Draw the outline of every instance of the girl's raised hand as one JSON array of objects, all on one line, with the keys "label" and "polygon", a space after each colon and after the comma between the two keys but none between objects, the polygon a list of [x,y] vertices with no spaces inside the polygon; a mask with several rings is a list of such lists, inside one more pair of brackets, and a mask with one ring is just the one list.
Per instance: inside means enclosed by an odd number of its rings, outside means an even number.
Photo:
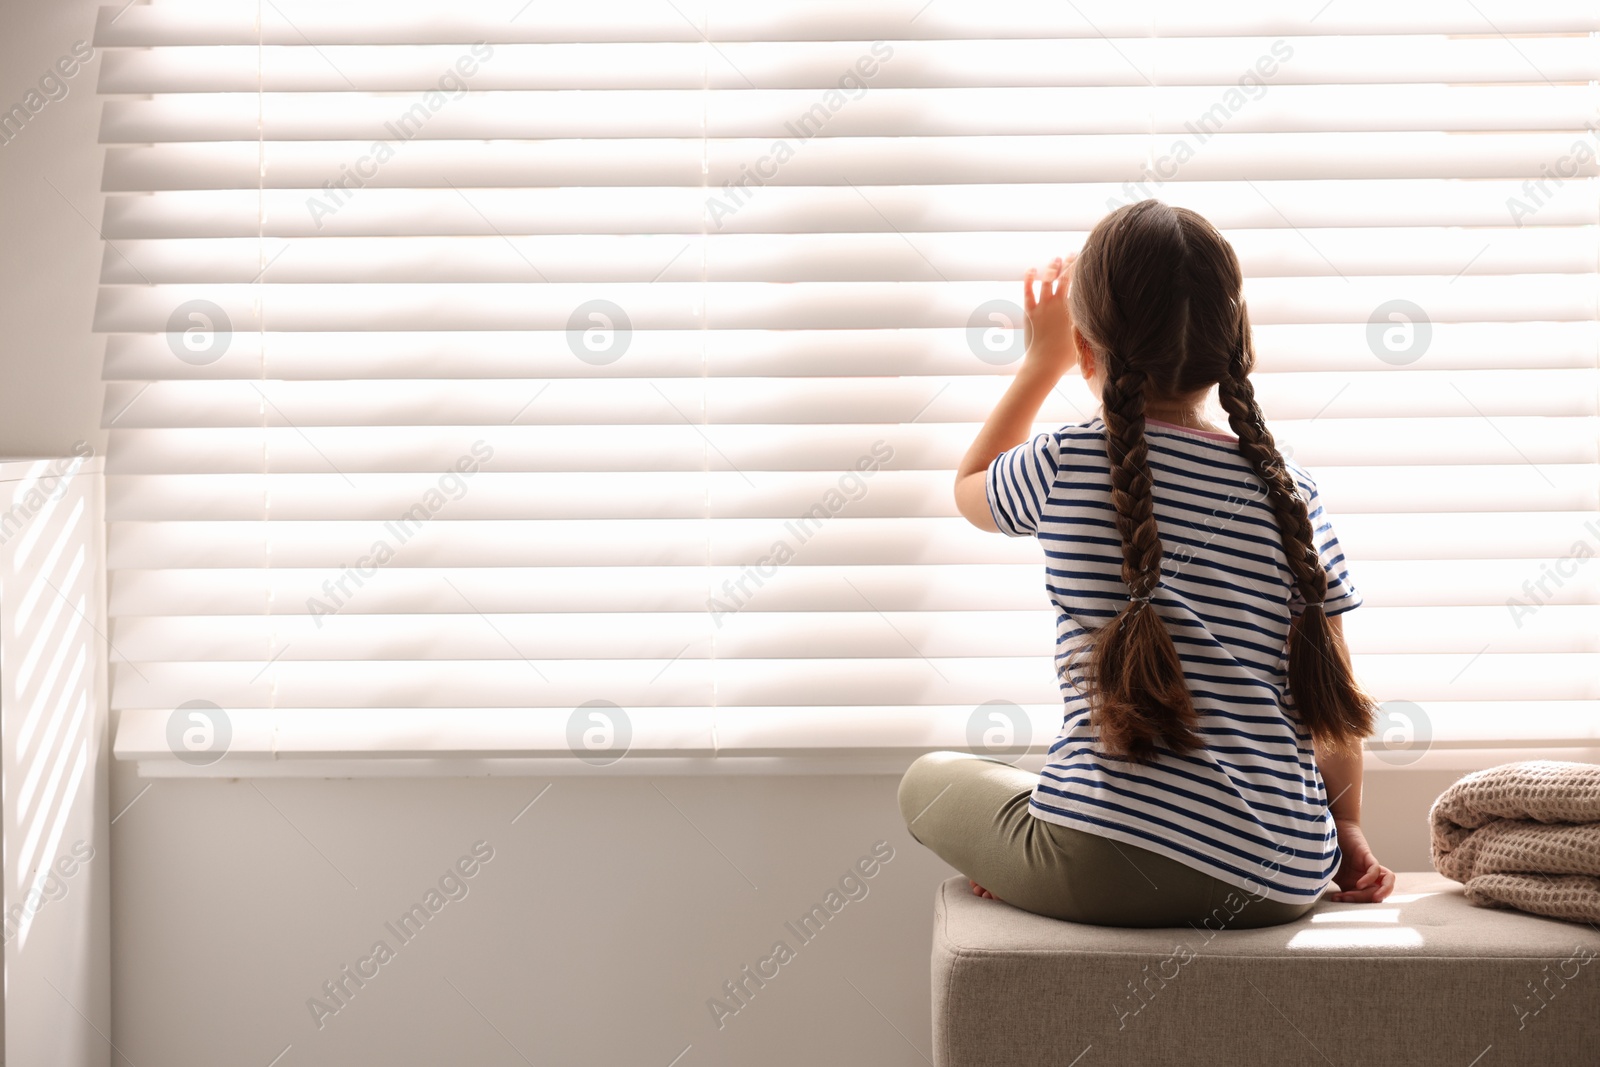
[{"label": "girl's raised hand", "polygon": [[[1076,364],[1077,358],[1068,294],[1073,263],[1077,257],[1075,253],[1064,258],[1058,257],[1047,266],[1042,274],[1035,268],[1029,268],[1024,280],[1024,306],[1029,334],[1024,366],[1044,372],[1059,378]],[[1036,296],[1034,287],[1036,277],[1040,286]]]}]

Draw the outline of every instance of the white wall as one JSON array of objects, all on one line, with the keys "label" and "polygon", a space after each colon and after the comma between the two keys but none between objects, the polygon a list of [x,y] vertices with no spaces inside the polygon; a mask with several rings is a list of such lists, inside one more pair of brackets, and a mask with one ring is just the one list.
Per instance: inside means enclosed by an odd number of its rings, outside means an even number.
[{"label": "white wall", "polygon": [[[603,777],[467,780],[157,780],[117,824],[114,842],[116,1041],[133,1063],[191,1067],[227,1062],[266,1064],[290,1045],[282,1064],[522,1064],[567,1063],[668,1065],[687,1045],[689,1065],[868,1063],[917,1067],[930,1050],[928,967],[933,887],[949,870],[909,838],[900,823],[892,777]],[[495,849],[459,901],[451,902],[320,1030],[305,1002],[382,938],[399,945],[383,925],[419,899],[447,867],[482,839]],[[1425,805],[1453,776],[1380,773],[1368,777],[1375,848],[1392,865],[1426,868]],[[809,908],[879,839],[896,854],[814,941],[802,947],[783,924]],[[782,938],[796,951],[794,960],[719,1031],[705,1002]]]},{"label": "white wall", "polygon": [[[929,1046],[928,987],[932,887],[943,871],[900,828],[892,778],[559,778],[533,807],[516,817],[549,780],[159,781],[119,823],[116,843],[118,1043],[135,1064],[266,1063],[290,1044],[293,1064],[521,1064],[507,1040],[533,1063],[666,1064],[692,1044],[683,1064],[919,1063]],[[400,944],[383,926],[421,896],[476,841],[488,842],[495,854],[417,938],[318,1030],[305,1001],[381,938]],[[881,839],[890,842],[895,856],[808,946],[784,930]],[[705,1003],[781,938],[797,951],[794,960],[719,1031]]]},{"label": "white wall", "polygon": [[[67,455],[80,439],[102,452],[99,375],[104,342],[90,333],[101,254],[100,227],[104,201],[99,192],[103,153],[96,142],[100,107],[95,96],[98,58],[63,82],[67,95],[44,105],[9,143],[0,144],[0,331],[0,455]],[[82,0],[0,0],[0,111],[19,103],[76,41],[91,41],[96,4]]]}]

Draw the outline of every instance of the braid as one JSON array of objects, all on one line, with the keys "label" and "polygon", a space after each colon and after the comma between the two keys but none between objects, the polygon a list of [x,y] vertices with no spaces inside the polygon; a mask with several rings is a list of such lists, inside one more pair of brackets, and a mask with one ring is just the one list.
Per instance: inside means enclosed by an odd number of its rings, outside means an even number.
[{"label": "braid", "polygon": [[1102,394],[1113,505],[1123,553],[1122,577],[1132,593],[1128,604],[1094,638],[1087,689],[1092,719],[1104,751],[1141,762],[1154,758],[1161,743],[1179,753],[1198,747],[1197,717],[1173,641],[1152,599],[1160,581],[1163,551],[1154,511],[1153,484],[1145,435],[1145,374],[1135,371],[1123,371],[1107,379]]},{"label": "braid", "polygon": [[1253,361],[1247,327],[1243,330],[1239,349],[1230,365],[1228,375],[1219,382],[1219,400],[1240,443],[1241,451],[1266,486],[1291,574],[1307,605],[1320,605],[1326,596],[1327,577],[1316,552],[1314,534],[1306,506],[1284,464],[1274,438],[1267,426],[1248,375]]},{"label": "braid", "polygon": [[1148,461],[1148,446],[1144,431],[1145,381],[1141,374],[1125,372],[1104,385],[1103,398],[1111,476],[1111,497],[1116,513],[1117,528],[1123,544],[1122,578],[1135,597],[1151,597],[1159,581],[1163,550],[1154,516],[1153,484]]},{"label": "braid", "polygon": [[1357,686],[1343,641],[1336,641],[1324,608],[1329,580],[1318,553],[1307,505],[1287,470],[1258,403],[1249,376],[1254,366],[1254,352],[1247,311],[1240,301],[1238,335],[1227,373],[1218,384],[1219,400],[1240,443],[1240,450],[1266,487],[1289,569],[1306,608],[1292,623],[1289,641],[1289,692],[1303,722],[1313,736],[1344,746],[1359,742],[1373,727],[1373,701]]}]

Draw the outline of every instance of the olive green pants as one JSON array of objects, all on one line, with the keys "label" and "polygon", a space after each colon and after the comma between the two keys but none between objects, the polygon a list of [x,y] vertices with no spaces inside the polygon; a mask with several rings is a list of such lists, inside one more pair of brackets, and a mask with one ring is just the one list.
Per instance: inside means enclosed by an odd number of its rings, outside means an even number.
[{"label": "olive green pants", "polygon": [[1028,805],[1038,776],[998,761],[961,752],[936,752],[918,758],[899,784],[899,806],[912,836],[966,876],[1002,900],[1030,912],[1075,922],[1128,927],[1199,926],[1234,929],[1270,926],[1292,921],[1309,911],[1315,902],[1284,904],[1220,880],[1163,855],[1091,833],[1035,818]]}]

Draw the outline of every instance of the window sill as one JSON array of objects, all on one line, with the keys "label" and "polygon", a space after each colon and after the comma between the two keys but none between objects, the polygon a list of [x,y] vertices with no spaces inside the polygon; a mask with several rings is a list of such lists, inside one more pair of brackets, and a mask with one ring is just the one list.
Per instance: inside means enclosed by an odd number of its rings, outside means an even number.
[{"label": "window sill", "polygon": [[[497,709],[316,713],[247,709],[228,712],[229,743],[220,756],[185,751],[181,759],[167,741],[169,712],[142,709],[122,712],[113,749],[116,759],[135,762],[140,777],[254,778],[458,777],[602,775],[898,775],[920,754],[943,749],[978,750],[967,734],[973,709],[917,708],[858,708],[765,708],[732,716],[695,708],[653,713],[650,722],[634,723],[634,735],[625,752],[598,750],[577,755],[567,741],[566,716],[531,715],[526,709]],[[1469,771],[1518,760],[1549,759],[1600,763],[1600,738],[1528,738],[1516,740],[1439,740],[1412,749],[1367,749],[1365,763],[1368,771]],[[1035,772],[1044,762],[1042,740],[1055,736],[1060,711],[1054,706],[1025,709],[1036,745],[999,748],[983,753]]]}]

